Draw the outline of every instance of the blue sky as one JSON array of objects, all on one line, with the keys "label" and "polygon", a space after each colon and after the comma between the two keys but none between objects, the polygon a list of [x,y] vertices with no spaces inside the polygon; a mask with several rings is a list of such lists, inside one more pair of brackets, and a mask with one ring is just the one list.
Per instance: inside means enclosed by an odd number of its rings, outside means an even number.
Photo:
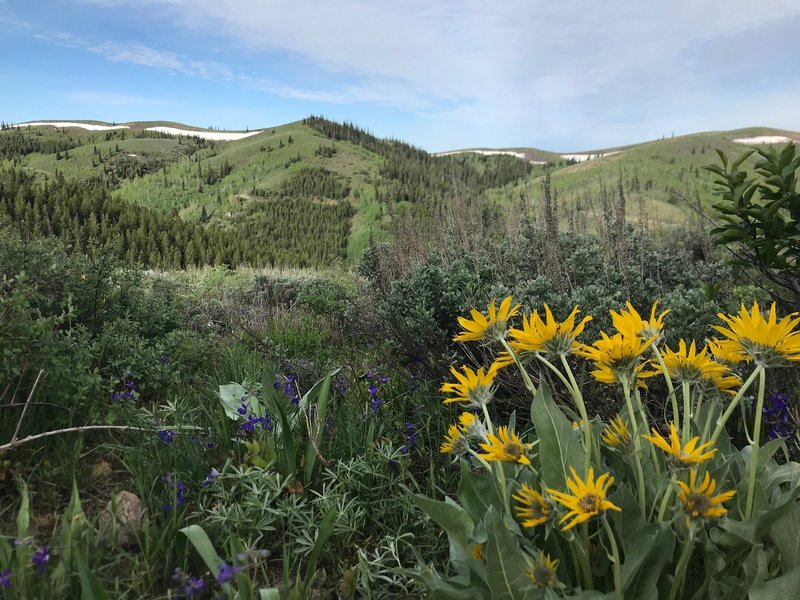
[{"label": "blue sky", "polygon": [[531,0],[327,0],[0,0],[0,118],[8,123],[42,119],[171,120],[198,126],[238,129],[273,126],[315,114],[352,121],[377,134],[406,140],[432,151],[479,146],[498,147],[531,146],[558,151],[587,150],[706,130],[762,125],[800,130],[800,71],[795,60],[800,52],[800,3],[795,0],[676,0],[654,3],[637,0],[573,0],[562,2]]}]

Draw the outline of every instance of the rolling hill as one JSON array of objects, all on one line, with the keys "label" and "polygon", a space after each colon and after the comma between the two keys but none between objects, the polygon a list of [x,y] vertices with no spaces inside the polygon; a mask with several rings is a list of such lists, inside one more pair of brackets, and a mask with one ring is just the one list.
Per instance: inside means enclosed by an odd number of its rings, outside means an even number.
[{"label": "rolling hill", "polygon": [[250,131],[226,132],[169,122],[37,121],[0,130],[0,169],[20,169],[43,182],[58,178],[81,180],[106,188],[114,199],[238,237],[247,236],[274,249],[264,260],[277,265],[317,266],[358,259],[371,234],[378,239],[390,237],[392,215],[405,215],[433,236],[440,211],[454,198],[475,198],[488,203],[486,210],[514,214],[522,197],[536,210],[542,199],[542,178],[550,175],[560,218],[596,218],[605,202],[616,197],[620,182],[630,207],[629,217],[666,227],[685,221],[692,214],[683,199],[706,206],[712,201],[712,177],[701,167],[717,160],[715,148],[736,156],[751,147],[747,142],[800,140],[799,133],[765,128],[700,133],[614,148],[560,154],[535,148],[470,148],[433,155],[397,140],[382,140],[355,126],[311,117],[302,121]]}]

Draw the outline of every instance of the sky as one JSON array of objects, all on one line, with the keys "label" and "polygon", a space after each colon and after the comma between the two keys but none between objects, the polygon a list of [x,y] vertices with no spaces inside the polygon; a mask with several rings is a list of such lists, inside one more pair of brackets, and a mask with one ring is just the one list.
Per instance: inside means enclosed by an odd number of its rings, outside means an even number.
[{"label": "sky", "polygon": [[673,135],[755,126],[800,130],[800,1],[791,0],[674,0],[654,3],[637,0],[327,0],[0,0],[0,121],[92,119],[104,121],[167,120],[202,127],[245,130],[280,125],[313,114],[355,123],[377,135],[404,140],[433,152],[470,147],[534,147],[563,152],[606,148]]}]

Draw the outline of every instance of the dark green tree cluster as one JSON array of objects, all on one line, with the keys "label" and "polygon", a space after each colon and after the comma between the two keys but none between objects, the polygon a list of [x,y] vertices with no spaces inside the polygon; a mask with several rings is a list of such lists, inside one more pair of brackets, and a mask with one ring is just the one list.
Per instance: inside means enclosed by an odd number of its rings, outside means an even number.
[{"label": "dark green tree cluster", "polygon": [[112,252],[127,264],[155,268],[183,268],[202,265],[303,266],[323,266],[344,256],[352,208],[347,204],[279,200],[267,202],[243,222],[226,226],[189,222],[162,212],[122,201],[113,197],[100,181],[66,181],[62,175],[41,185],[21,170],[0,169],[0,223],[8,222],[26,238],[56,236],[76,252],[91,253],[100,248]]},{"label": "dark green tree cluster", "polygon": [[[316,198],[339,199],[347,198],[350,193],[350,186],[344,181],[342,177],[322,167],[308,167],[299,170],[286,180],[274,194],[283,198],[304,198],[311,199]],[[273,194],[269,192],[265,192],[267,196]]]},{"label": "dark green tree cluster", "polygon": [[0,130],[0,159],[14,159],[34,153],[54,154],[58,152],[64,152],[82,145],[80,141],[72,137],[45,135],[41,130],[10,127]]}]

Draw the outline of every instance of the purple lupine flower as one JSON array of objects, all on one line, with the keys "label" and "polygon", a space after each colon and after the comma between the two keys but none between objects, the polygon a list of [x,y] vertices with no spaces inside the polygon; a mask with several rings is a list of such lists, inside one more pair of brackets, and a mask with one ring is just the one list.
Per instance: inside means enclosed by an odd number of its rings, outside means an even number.
[{"label": "purple lupine flower", "polygon": [[790,399],[787,394],[775,391],[768,397],[764,407],[763,412],[768,430],[768,439],[785,438],[791,437],[797,430],[791,420],[790,409]]},{"label": "purple lupine flower", "polygon": [[218,477],[220,473],[216,468],[212,468],[211,470],[205,479],[201,484],[202,487],[207,487]]},{"label": "purple lupine flower", "polygon": [[11,568],[5,568],[0,574],[0,591],[7,588],[11,586],[11,575],[12,573]]},{"label": "purple lupine flower", "polygon": [[382,384],[384,384],[388,383],[389,379],[387,375],[383,374],[381,374],[378,379],[378,382]]},{"label": "purple lupine flower", "polygon": [[374,374],[370,371],[367,371],[365,375],[366,380],[370,380],[374,378]]},{"label": "purple lupine flower", "polygon": [[379,399],[377,398],[373,398],[371,402],[371,410],[376,413],[377,413],[379,409],[383,402]]},{"label": "purple lupine flower", "polygon": [[223,562],[220,567],[219,572],[216,578],[219,584],[224,584],[229,583],[237,573],[245,569],[245,567],[235,567]]},{"label": "purple lupine flower", "polygon": [[244,402],[243,402],[239,408],[237,408],[237,413],[240,415],[246,415],[249,409],[249,404]]},{"label": "purple lupine flower", "polygon": [[378,392],[378,388],[374,385],[370,385],[367,389],[370,396],[376,396]]},{"label": "purple lupine flower", "polygon": [[184,483],[180,480],[173,480],[172,475],[169,474],[161,478],[167,484],[168,492],[173,499],[174,497],[174,507],[171,502],[164,505],[164,510],[168,512],[183,505],[186,501],[187,489]]},{"label": "purple lupine flower", "polygon": [[241,426],[242,430],[249,433],[254,433],[255,427],[261,423],[261,419],[254,415],[250,414],[248,418]]},{"label": "purple lupine flower", "polygon": [[50,560],[49,548],[46,545],[36,550],[32,556],[31,560],[36,569],[37,575],[42,576]]},{"label": "purple lupine flower", "polygon": [[181,590],[188,598],[192,598],[197,594],[202,593],[206,588],[205,581],[201,578],[197,578],[189,576]]},{"label": "purple lupine flower", "polygon": [[173,441],[173,433],[169,430],[160,430],[159,433],[159,437],[163,443],[167,444],[171,444]]}]

